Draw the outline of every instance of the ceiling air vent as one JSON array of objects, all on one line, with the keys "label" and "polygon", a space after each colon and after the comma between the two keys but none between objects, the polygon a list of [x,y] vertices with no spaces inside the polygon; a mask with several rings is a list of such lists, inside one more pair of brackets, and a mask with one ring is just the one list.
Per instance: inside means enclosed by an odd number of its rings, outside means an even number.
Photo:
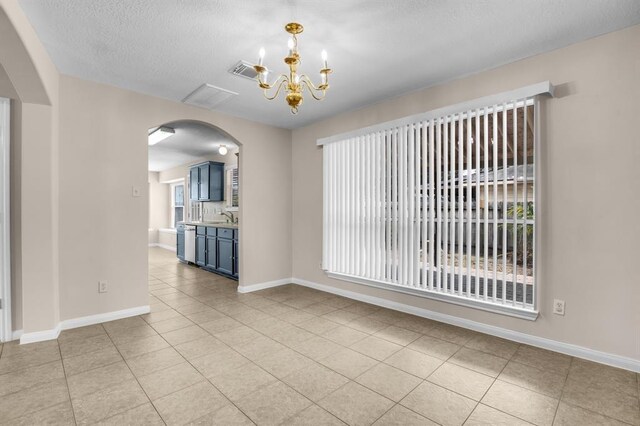
[{"label": "ceiling air vent", "polygon": [[181,102],[207,109],[212,109],[234,96],[239,94],[210,84],[203,84],[182,100]]},{"label": "ceiling air vent", "polygon": [[229,72],[235,75],[249,79],[254,80],[258,73],[254,69],[252,64],[246,61],[240,61],[230,69]]}]

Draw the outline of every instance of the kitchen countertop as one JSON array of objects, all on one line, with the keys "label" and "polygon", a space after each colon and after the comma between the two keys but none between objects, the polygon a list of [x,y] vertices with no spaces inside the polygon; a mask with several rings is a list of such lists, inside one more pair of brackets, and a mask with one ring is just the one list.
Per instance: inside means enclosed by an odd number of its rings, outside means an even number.
[{"label": "kitchen countertop", "polygon": [[186,221],[184,222],[180,222],[186,224],[184,225],[205,226],[223,228],[239,229],[238,228],[238,224],[234,224],[226,222],[204,222],[190,221]]}]

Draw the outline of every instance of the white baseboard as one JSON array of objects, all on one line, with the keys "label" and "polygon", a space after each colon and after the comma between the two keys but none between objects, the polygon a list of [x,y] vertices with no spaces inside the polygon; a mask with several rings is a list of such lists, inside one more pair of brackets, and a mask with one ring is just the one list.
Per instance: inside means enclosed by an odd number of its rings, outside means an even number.
[{"label": "white baseboard", "polygon": [[12,332],[11,340],[13,341],[18,340],[20,339],[23,333],[23,331],[21,328],[20,330],[16,330]]},{"label": "white baseboard", "polygon": [[134,316],[146,314],[150,312],[150,305],[144,305],[137,307],[88,316],[65,320],[60,323],[61,330],[66,330],[101,323],[117,320]]},{"label": "white baseboard", "polygon": [[149,247],[157,247],[174,252],[176,252],[176,247],[173,247],[168,245],[157,243],[149,243]]},{"label": "white baseboard", "polygon": [[51,329],[47,330],[25,333],[22,334],[20,338],[20,344],[25,344],[57,339],[61,331],[60,322],[57,326]]},{"label": "white baseboard", "polygon": [[145,305],[137,307],[116,311],[76,318],[62,321],[53,329],[28,333],[24,333],[20,330],[13,333],[14,340],[18,338],[15,336],[19,333],[20,344],[25,344],[57,339],[61,331],[106,322],[149,313],[150,309],[150,305]]},{"label": "white baseboard", "polygon": [[248,293],[269,288],[276,287],[284,285],[293,283],[294,278],[285,278],[283,279],[266,282],[242,286],[238,286],[238,293]]},{"label": "white baseboard", "polygon": [[411,314],[487,334],[545,349],[612,366],[640,373],[640,360],[633,359],[562,342],[523,333],[441,313],[376,297],[300,279],[294,278],[290,281],[295,284],[338,295],[371,304]]}]

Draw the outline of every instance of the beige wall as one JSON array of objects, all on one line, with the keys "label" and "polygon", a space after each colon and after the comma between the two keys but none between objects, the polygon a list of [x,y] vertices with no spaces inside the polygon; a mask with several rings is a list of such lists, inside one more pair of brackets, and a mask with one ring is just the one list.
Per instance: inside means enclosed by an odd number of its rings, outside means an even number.
[{"label": "beige wall", "polygon": [[[638,284],[636,263],[640,256],[639,187],[640,144],[635,123],[640,115],[640,25],[439,86],[415,92],[293,131],[293,273],[294,277],[396,301],[488,324],[640,360],[640,288]],[[542,197],[539,204],[540,240],[539,260],[540,316],[533,322],[330,279],[319,268],[322,244],[322,149],[316,146],[317,139],[381,122],[536,83],[546,79],[559,86],[557,98],[544,101],[541,163],[544,171],[539,181]],[[562,317],[551,314],[553,298],[566,300],[566,315]]]},{"label": "beige wall", "polygon": [[164,228],[168,228],[170,221],[170,185],[159,181],[159,172],[148,172],[149,204],[149,219],[148,223],[149,233],[149,244],[158,243],[158,230]]},{"label": "beige wall", "polygon": [[[61,319],[68,319],[147,304],[147,274],[148,214],[147,129],[173,120],[194,119],[217,126],[230,134],[242,145],[241,212],[242,232],[240,242],[241,261],[240,282],[246,285],[291,277],[291,133],[287,131],[164,100],[61,75],[60,82],[60,281]],[[98,280],[108,280],[109,293],[97,294]],[[131,197],[131,186],[139,186],[143,191],[140,198]],[[265,187],[275,189],[266,192]]]}]

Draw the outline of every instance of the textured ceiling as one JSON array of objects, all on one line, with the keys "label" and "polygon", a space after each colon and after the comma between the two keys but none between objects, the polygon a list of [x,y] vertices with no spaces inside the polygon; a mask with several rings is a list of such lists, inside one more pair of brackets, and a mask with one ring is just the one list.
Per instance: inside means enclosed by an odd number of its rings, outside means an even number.
[{"label": "textured ceiling", "polygon": [[205,125],[189,121],[177,121],[164,124],[174,129],[175,134],[149,147],[148,161],[150,171],[161,171],[189,163],[200,161],[205,157],[217,154],[218,148],[221,144],[225,144],[229,149],[227,156],[232,155],[236,150],[237,146],[232,139],[223,132]]},{"label": "textured ceiling", "polygon": [[[20,0],[21,5],[61,73],[178,101],[205,82],[240,93],[237,97],[216,108],[222,112],[282,127],[293,128],[415,89],[432,85],[567,45],[640,22],[640,0],[327,0],[321,1],[260,0]],[[264,63],[275,72],[283,72],[287,37],[282,25],[294,19],[306,27],[299,39],[303,72],[316,76],[321,64],[320,51],[324,48],[329,52],[329,64],[334,70],[327,99],[321,103],[307,99],[296,117],[291,115],[283,99],[267,102],[253,81],[233,76],[226,71],[239,60],[256,61],[259,48],[264,45],[267,53]]]}]

